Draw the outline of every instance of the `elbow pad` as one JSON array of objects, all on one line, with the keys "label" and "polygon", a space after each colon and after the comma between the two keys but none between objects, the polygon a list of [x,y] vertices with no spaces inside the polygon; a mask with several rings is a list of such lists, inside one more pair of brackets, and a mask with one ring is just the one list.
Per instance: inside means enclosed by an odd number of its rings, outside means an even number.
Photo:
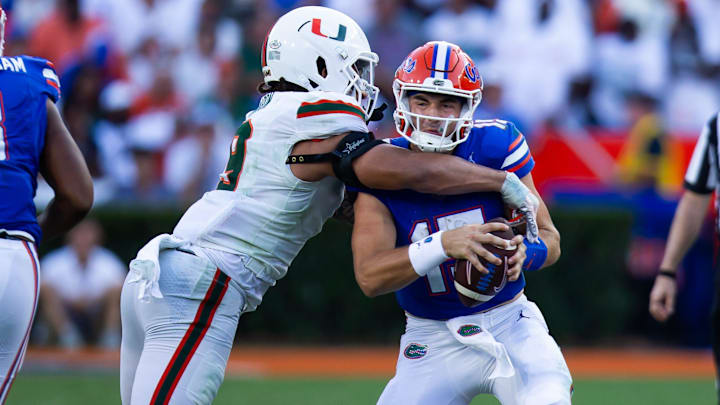
[{"label": "elbow pad", "polygon": [[335,149],[331,152],[323,154],[293,155],[288,156],[286,163],[291,164],[313,163],[324,162],[331,162],[336,177],[348,186],[357,187],[364,187],[355,173],[352,164],[353,160],[361,156],[374,147],[384,142],[376,139],[372,133],[354,132],[350,132],[338,143]]},{"label": "elbow pad", "polygon": [[538,238],[537,243],[531,243],[526,238],[523,242],[526,247],[526,258],[522,267],[524,271],[535,271],[540,269],[544,264],[546,260],[548,252],[548,248],[542,239]]},{"label": "elbow pad", "polygon": [[364,187],[357,177],[352,165],[353,160],[361,156],[377,145],[382,144],[383,141],[375,139],[372,133],[351,132],[342,139],[332,153],[336,157],[332,162],[333,170],[337,178],[347,185],[354,187]]}]

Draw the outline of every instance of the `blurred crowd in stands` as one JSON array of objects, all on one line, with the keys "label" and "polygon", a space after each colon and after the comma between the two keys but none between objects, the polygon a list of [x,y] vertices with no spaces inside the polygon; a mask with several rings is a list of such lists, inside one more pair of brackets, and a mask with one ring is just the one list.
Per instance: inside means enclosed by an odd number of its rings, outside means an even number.
[{"label": "blurred crowd in stands", "polygon": [[[459,44],[476,62],[486,85],[476,119],[497,118],[513,121],[525,133],[542,163],[533,175],[542,192],[543,179],[573,169],[568,161],[542,151],[543,137],[557,133],[602,184],[635,192],[629,199],[634,221],[626,268],[640,291],[648,290],[661,256],[675,202],[661,198],[678,192],[686,162],[671,139],[684,138],[690,148],[702,125],[720,105],[720,0],[138,0],[0,0],[9,15],[7,55],[29,54],[53,61],[62,83],[61,111],[88,163],[95,182],[95,205],[146,205],[175,207],[190,204],[205,191],[216,186],[234,131],[260,100],[256,88],[261,81],[260,48],[269,29],[280,14],[301,5],[325,5],[351,15],[364,28],[373,50],[381,56],[375,77],[384,101],[393,109],[392,82],[395,70],[411,50],[429,40],[445,40]],[[55,342],[68,349],[90,342],[109,348],[119,345],[118,295],[126,267],[114,254],[102,248],[102,228],[91,220],[80,225],[67,237],[67,245],[43,258],[42,322],[33,334],[35,343]],[[622,138],[619,153],[610,154],[587,134],[596,131]],[[380,137],[395,137],[391,113],[370,128]],[[40,208],[52,197],[52,191],[41,181],[36,202]],[[684,307],[681,299],[680,312],[707,313],[707,304]],[[639,325],[648,325],[644,305],[633,315]],[[696,322],[698,342],[705,342],[706,322]],[[704,261],[695,267],[710,267]]]},{"label": "blurred crowd in stands", "polygon": [[[440,39],[457,43],[474,58],[485,81],[484,97],[476,118],[502,118],[515,122],[531,138],[551,126],[570,133],[594,126],[627,132],[634,122],[627,105],[638,100],[652,107],[668,131],[694,135],[718,105],[720,79],[720,0],[371,0],[1,0],[9,15],[7,55],[28,54],[53,60],[62,81],[62,111],[72,134],[82,149],[96,182],[96,204],[143,202],[153,204],[192,203],[204,190],[214,187],[225,162],[228,144],[235,129],[258,101],[256,87],[260,80],[260,47],[268,30],[279,15],[294,7],[311,4],[333,7],[351,15],[366,30],[372,48],[381,57],[375,78],[387,103],[393,108],[391,86],[394,71],[408,52],[425,41]],[[393,136],[391,113],[372,130],[384,137]]]}]

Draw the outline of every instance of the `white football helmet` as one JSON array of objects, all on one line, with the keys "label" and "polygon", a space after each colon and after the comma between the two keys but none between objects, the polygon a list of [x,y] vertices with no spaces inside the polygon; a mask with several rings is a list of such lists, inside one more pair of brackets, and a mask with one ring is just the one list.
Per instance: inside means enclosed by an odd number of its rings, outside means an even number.
[{"label": "white football helmet", "polygon": [[311,91],[316,90],[342,93],[356,98],[368,120],[373,110],[379,93],[378,87],[374,86],[374,70],[379,58],[370,48],[368,41],[363,31],[355,21],[343,13],[329,8],[314,6],[296,8],[280,17],[268,34],[262,49],[262,68],[265,84],[283,79]]},{"label": "white football helmet", "polygon": [[5,25],[7,17],[5,11],[0,6],[0,56],[3,56],[5,39],[4,41],[5,31]]}]

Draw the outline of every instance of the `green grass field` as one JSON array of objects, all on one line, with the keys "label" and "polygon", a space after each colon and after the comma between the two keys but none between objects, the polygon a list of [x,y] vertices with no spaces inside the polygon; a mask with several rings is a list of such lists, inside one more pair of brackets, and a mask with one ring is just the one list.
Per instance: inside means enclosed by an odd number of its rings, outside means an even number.
[{"label": "green grass field", "polygon": [[[357,405],[374,404],[386,381],[382,379],[247,379],[227,378],[222,386],[214,404],[219,405],[241,404],[296,405]],[[714,402],[714,384],[712,380],[638,380],[580,379],[575,382],[575,394],[572,401],[576,405],[645,405],[665,405],[710,404]],[[119,404],[118,376],[112,375],[67,375],[21,374],[14,384],[6,405],[50,405]],[[488,395],[473,400],[472,405],[499,404],[496,400]]]}]

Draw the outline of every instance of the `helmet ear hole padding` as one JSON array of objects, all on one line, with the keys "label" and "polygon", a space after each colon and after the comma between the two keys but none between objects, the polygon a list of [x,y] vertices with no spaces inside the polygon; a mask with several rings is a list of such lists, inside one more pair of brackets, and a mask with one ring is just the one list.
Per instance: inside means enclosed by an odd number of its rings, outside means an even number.
[{"label": "helmet ear hole padding", "polygon": [[316,61],[316,63],[318,74],[324,78],[326,78],[328,73],[327,72],[326,62],[325,62],[324,58],[320,57],[318,57]]}]

